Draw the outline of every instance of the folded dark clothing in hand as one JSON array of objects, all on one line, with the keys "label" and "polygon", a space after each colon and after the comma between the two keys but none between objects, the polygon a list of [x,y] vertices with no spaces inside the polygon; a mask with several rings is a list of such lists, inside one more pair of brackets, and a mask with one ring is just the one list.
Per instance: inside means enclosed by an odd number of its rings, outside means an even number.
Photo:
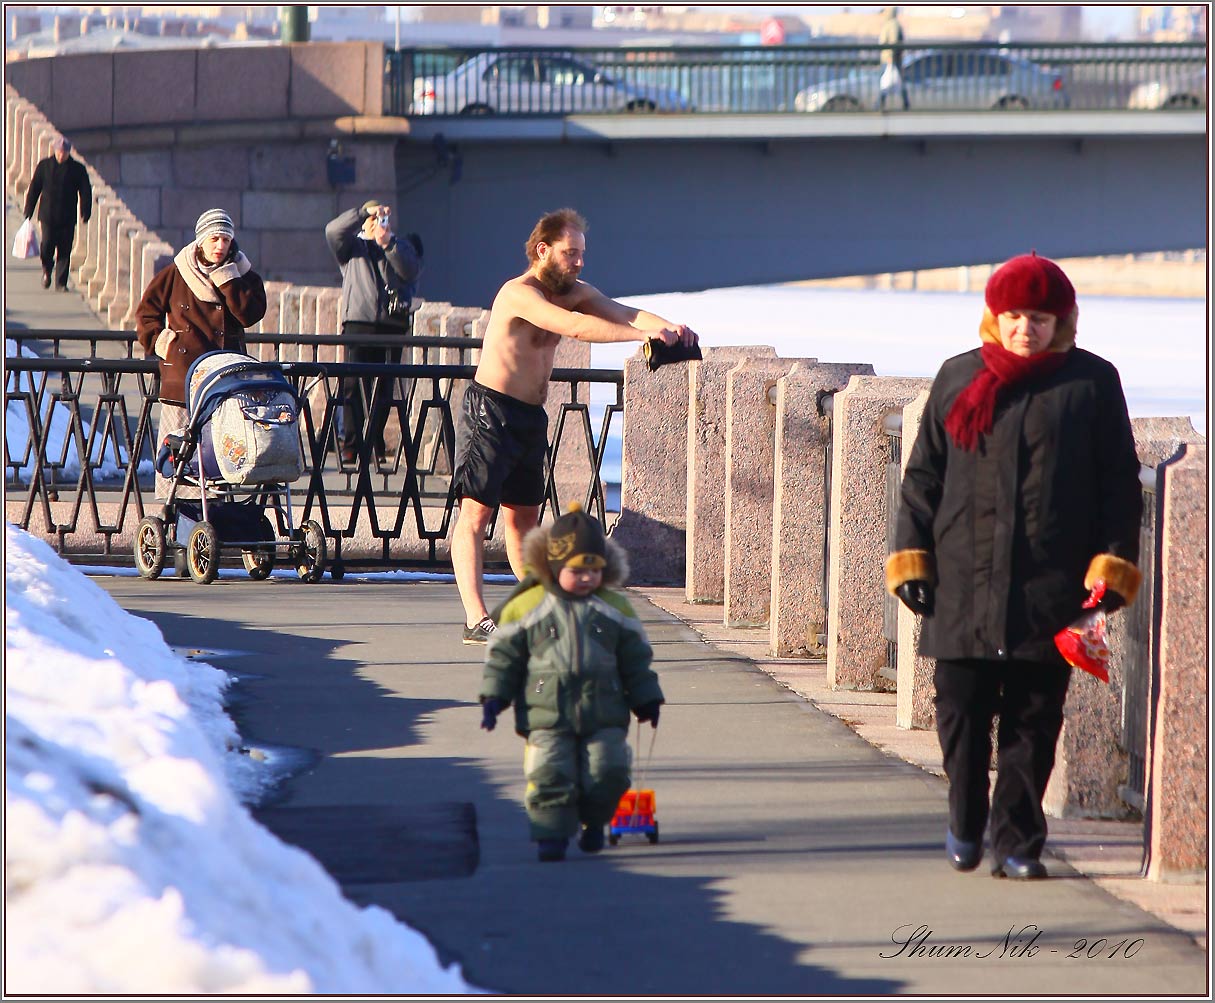
[{"label": "folded dark clothing in hand", "polygon": [[644,355],[650,370],[655,371],[664,364],[703,359],[699,344],[685,345],[681,341],[669,346],[660,338],[650,338],[644,344]]}]

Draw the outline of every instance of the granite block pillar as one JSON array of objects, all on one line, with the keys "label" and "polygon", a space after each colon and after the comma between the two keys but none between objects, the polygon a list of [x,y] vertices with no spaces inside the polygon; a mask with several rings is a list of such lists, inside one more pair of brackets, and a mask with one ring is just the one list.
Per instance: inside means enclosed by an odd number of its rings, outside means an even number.
[{"label": "granite block pillar", "polygon": [[769,652],[778,657],[825,657],[826,620],[825,555],[828,510],[826,458],[830,439],[830,418],[821,411],[822,396],[841,390],[852,375],[873,375],[872,365],[797,362],[788,375],[778,382],[775,449],[770,639]]},{"label": "granite block pillar", "polygon": [[722,489],[726,479],[726,400],[729,373],[747,359],[776,358],[773,346],[723,346],[702,349],[703,360],[690,362],[688,373],[688,427],[685,582],[685,597],[691,603],[723,603],[725,594],[725,493]]},{"label": "granite block pillar", "polygon": [[[905,729],[927,730],[935,728],[935,687],[934,678],[935,660],[918,655],[918,648],[923,621],[900,602],[898,609],[898,650],[896,670],[896,726]],[[902,409],[901,468],[905,470],[920,427],[929,392],[925,389]]]},{"label": "granite block pillar", "polygon": [[853,377],[833,401],[833,449],[830,529],[828,639],[828,682],[832,689],[872,690],[878,687],[876,680],[886,661],[882,608],[885,593],[887,438],[883,424],[888,415],[899,412],[918,394],[931,386],[931,379]]},{"label": "granite block pillar", "polygon": [[125,329],[133,329],[136,323],[136,311],[147,284],[144,269],[145,251],[149,246],[161,244],[158,236],[141,225],[131,237],[127,293],[127,308],[117,325]]},{"label": "granite block pillar", "polygon": [[1155,699],[1148,793],[1150,822],[1147,840],[1149,856],[1148,878],[1157,881],[1201,880],[1206,874],[1209,813],[1207,773],[1209,747],[1208,695],[1209,691],[1208,461],[1206,445],[1189,445],[1174,459],[1159,467],[1157,486],[1162,495],[1162,514],[1159,532],[1160,573],[1156,579],[1164,584],[1160,606],[1159,691]]},{"label": "granite block pillar", "polygon": [[[1066,818],[1118,818],[1127,816],[1131,810],[1118,791],[1128,780],[1129,754],[1122,744],[1122,706],[1127,677],[1126,666],[1132,656],[1131,617],[1126,612],[1109,617],[1108,638],[1110,652],[1108,685],[1086,673],[1075,671],[1066,704],[1064,725],[1056,749],[1056,764],[1044,801],[1044,807],[1051,816]],[[1139,461],[1150,469],[1177,453],[1182,443],[1201,438],[1186,418],[1146,418],[1132,421]],[[1151,567],[1149,555],[1140,555],[1140,564],[1146,571]],[[1150,601],[1150,591],[1143,592],[1144,601]]]},{"label": "granite block pillar", "polygon": [[640,349],[624,363],[625,407],[622,438],[621,513],[611,531],[612,538],[629,553],[633,584],[678,585],[684,583],[687,469],[688,366],[681,364],[667,365],[651,373]]},{"label": "granite block pillar", "polygon": [[732,627],[756,627],[768,625],[771,615],[772,549],[777,382],[790,372],[797,359],[751,359],[731,371],[727,382],[726,421],[726,475],[723,624]]},{"label": "granite block pillar", "polygon": [[136,221],[122,202],[116,202],[106,221],[104,256],[104,271],[90,283],[89,290],[93,311],[104,317],[118,287],[118,275],[120,267],[120,245],[123,241],[123,233],[131,227]]},{"label": "granite block pillar", "polygon": [[146,233],[146,229],[132,214],[126,224],[119,227],[116,233],[117,239],[115,249],[114,280],[103,315],[109,328],[114,329],[122,326],[123,319],[132,307],[131,298],[132,255],[134,241],[140,233]]}]

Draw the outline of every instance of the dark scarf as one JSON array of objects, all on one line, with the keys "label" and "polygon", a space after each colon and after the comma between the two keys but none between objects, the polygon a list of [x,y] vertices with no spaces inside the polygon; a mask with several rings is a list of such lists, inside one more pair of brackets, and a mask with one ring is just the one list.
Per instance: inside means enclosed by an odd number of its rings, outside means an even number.
[{"label": "dark scarf", "polygon": [[1056,372],[1065,361],[1067,353],[1049,351],[1041,352],[1027,358],[1011,352],[1000,345],[987,342],[980,349],[984,365],[957,397],[945,421],[946,430],[961,449],[971,451],[977,447],[980,435],[986,435],[992,428],[997,397],[1004,388],[1016,385],[1026,380]]}]

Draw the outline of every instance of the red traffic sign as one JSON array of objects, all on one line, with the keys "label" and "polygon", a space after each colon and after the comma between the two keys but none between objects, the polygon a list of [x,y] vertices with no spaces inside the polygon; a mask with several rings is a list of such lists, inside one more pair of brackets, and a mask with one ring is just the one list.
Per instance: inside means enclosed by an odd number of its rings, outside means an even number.
[{"label": "red traffic sign", "polygon": [[765,45],[784,45],[786,34],[782,22],[776,18],[769,17],[760,24],[760,44]]}]

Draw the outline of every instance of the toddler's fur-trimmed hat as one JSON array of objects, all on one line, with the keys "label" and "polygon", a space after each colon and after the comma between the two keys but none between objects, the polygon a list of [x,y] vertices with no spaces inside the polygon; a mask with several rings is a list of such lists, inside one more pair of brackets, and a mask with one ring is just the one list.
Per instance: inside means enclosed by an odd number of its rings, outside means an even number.
[{"label": "toddler's fur-trimmed hat", "polygon": [[603,568],[606,564],[606,539],[598,521],[587,515],[578,503],[572,503],[566,513],[553,522],[549,528],[546,553],[549,566],[555,580],[562,568]]},{"label": "toddler's fur-trimmed hat", "polygon": [[1062,320],[1070,316],[1076,307],[1076,297],[1073,285],[1057,263],[1032,252],[1011,259],[994,272],[986,285],[985,296],[986,306],[996,315],[1013,310],[1034,310],[1052,314]]}]

